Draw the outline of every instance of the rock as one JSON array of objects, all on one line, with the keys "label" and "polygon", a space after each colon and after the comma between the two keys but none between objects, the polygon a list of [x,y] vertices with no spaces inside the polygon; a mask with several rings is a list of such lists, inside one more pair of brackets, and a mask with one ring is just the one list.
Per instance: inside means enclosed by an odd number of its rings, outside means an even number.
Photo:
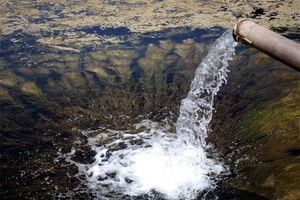
[{"label": "rock", "polygon": [[255,66],[270,66],[272,59],[269,59],[271,58],[267,55],[263,53],[257,53],[252,56],[250,58],[249,62]]},{"label": "rock", "polygon": [[167,67],[163,67],[165,68],[172,67],[172,66],[176,66],[177,63],[179,59],[179,56],[175,54],[170,54],[166,56],[162,62],[163,65]]},{"label": "rock", "polygon": [[138,64],[141,69],[143,69],[144,72],[147,77],[148,75],[148,77],[154,74],[154,71],[155,73],[157,69],[159,64],[159,60],[155,60],[148,58],[141,58],[138,60]]},{"label": "rock", "polygon": [[34,71],[35,75],[38,76],[44,76],[48,77],[50,75],[51,71],[50,72],[49,68],[41,66],[39,66],[35,68]]},{"label": "rock", "polygon": [[183,59],[187,58],[188,56],[192,56],[190,55],[192,54],[194,49],[193,49],[194,47],[193,40],[189,39],[184,41],[182,42],[184,43],[176,44],[175,47],[176,50],[174,51]]},{"label": "rock", "polygon": [[107,56],[105,51],[94,51],[90,53],[89,54],[89,55],[92,59],[97,60],[101,62],[106,61],[108,60],[108,56]]},{"label": "rock", "polygon": [[122,78],[125,81],[129,80],[131,77],[133,72],[130,66],[126,65],[115,65],[114,67],[117,72],[118,76]]},{"label": "rock", "polygon": [[68,54],[64,53],[61,59],[63,60],[64,64],[67,69],[71,69],[74,70],[79,68],[80,66],[80,56],[77,54]]},{"label": "rock", "polygon": [[25,66],[21,66],[23,67],[19,67],[18,70],[18,71],[27,76],[32,76],[33,77],[34,76],[34,72],[33,68]]},{"label": "rock", "polygon": [[54,53],[50,52],[49,53],[43,54],[35,54],[31,55],[31,60],[34,62],[38,63],[38,65],[41,65],[43,63],[51,62],[60,60],[61,55],[59,54]]},{"label": "rock", "polygon": [[73,157],[72,158],[75,162],[79,162],[83,164],[92,164],[95,160],[94,155],[95,157],[96,153],[95,151],[88,150],[82,151],[84,150],[76,150],[76,152],[75,152]]},{"label": "rock", "polygon": [[80,73],[76,71],[71,71],[73,72],[68,72],[64,74],[61,81],[63,82],[61,83],[64,88],[68,88],[68,89],[72,90],[76,88],[86,88],[86,82],[81,73]]},{"label": "rock", "polygon": [[108,78],[109,76],[109,74],[105,68],[99,65],[99,64],[92,61],[84,63],[86,64],[85,69],[87,72],[91,72],[94,73],[101,78]]},{"label": "rock", "polygon": [[254,18],[258,18],[260,16],[265,14],[265,10],[262,8],[258,7],[254,7],[252,13],[251,11],[251,16],[249,17]]},{"label": "rock", "polygon": [[7,89],[0,87],[0,96],[2,97],[9,96],[9,93]]},{"label": "rock", "polygon": [[124,181],[125,179],[125,182],[129,183],[129,184],[133,182],[133,180],[129,179],[131,178],[125,177]]},{"label": "rock", "polygon": [[194,43],[195,47],[195,51],[198,52],[196,53],[204,57],[203,55],[207,50],[206,45],[203,43]]},{"label": "rock", "polygon": [[245,15],[244,12],[240,11],[235,11],[237,12],[232,12],[232,14],[235,18],[236,16],[236,19],[240,19],[241,18]]},{"label": "rock", "polygon": [[133,60],[135,56],[135,52],[130,50],[120,50],[108,49],[107,51],[103,52],[104,51],[92,52],[85,57],[85,61],[84,65],[86,71],[95,73],[101,80],[103,78],[108,81],[115,82],[115,78],[129,79],[132,73],[131,67],[130,67]]},{"label": "rock", "polygon": [[13,73],[14,72],[8,71],[4,71],[6,72],[0,72],[0,78],[1,76],[0,83],[1,84],[2,84],[6,86],[14,87],[16,86],[23,81],[23,78],[20,77]]},{"label": "rock", "polygon": [[160,40],[159,43],[161,48],[166,49],[164,50],[171,51],[174,47],[174,43],[170,40]]},{"label": "rock", "polygon": [[168,54],[170,50],[164,49],[157,46],[153,44],[149,44],[145,54],[145,57],[149,59],[156,60],[163,60],[164,57]]},{"label": "rock", "polygon": [[165,59],[165,57],[169,52],[169,50],[164,49],[157,46],[153,44],[149,44],[145,54],[145,57],[140,58],[138,61],[139,66],[143,69],[144,72],[147,77],[153,76],[155,73],[156,77],[160,77],[163,73],[167,66],[166,67],[163,63]]},{"label": "rock", "polygon": [[36,84],[35,82],[27,81],[28,82],[24,82],[20,87],[21,91],[24,93],[28,95],[40,96],[44,95],[43,94],[41,90]]},{"label": "rock", "polygon": [[112,65],[112,66],[117,73],[119,77],[120,77],[124,80],[129,80],[133,72],[130,66],[131,66],[134,60],[137,56],[137,52],[132,50],[110,50],[106,52],[109,58],[109,60]]},{"label": "rock", "polygon": [[131,60],[136,57],[136,52],[132,50],[128,49],[109,49],[105,51],[106,54],[111,61],[113,61],[115,59],[124,59]]},{"label": "rock", "polygon": [[12,97],[10,96],[9,91],[9,90],[0,86],[0,102],[9,101],[7,102],[12,102],[14,101]]}]

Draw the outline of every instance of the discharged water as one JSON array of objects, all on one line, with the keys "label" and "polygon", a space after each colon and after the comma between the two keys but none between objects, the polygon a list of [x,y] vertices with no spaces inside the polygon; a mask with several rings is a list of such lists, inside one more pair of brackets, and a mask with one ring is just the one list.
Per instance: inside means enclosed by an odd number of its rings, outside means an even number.
[{"label": "discharged water", "polygon": [[135,130],[121,131],[110,130],[108,129],[102,130],[86,131],[83,133],[88,139],[88,144],[96,153],[93,164],[84,164],[79,162],[75,162],[72,158],[76,150],[74,147],[70,153],[64,154],[60,154],[59,158],[63,158],[70,163],[75,164],[78,168],[78,176],[82,181],[93,193],[96,198],[101,199],[111,198],[116,199],[126,196],[137,196],[145,194],[152,195],[159,194],[160,198],[175,199],[195,199],[200,192],[209,190],[215,187],[216,180],[216,176],[225,170],[221,162],[208,157],[206,139],[208,125],[212,118],[213,106],[214,98],[222,84],[226,82],[226,77],[228,62],[234,54],[236,44],[231,35],[231,31],[227,31],[221,37],[216,40],[208,54],[202,61],[195,73],[195,77],[191,85],[190,90],[186,98],[181,101],[180,113],[176,123],[176,133],[171,131],[171,123],[167,119],[163,122],[154,122],[149,120],[145,120],[135,125]]}]

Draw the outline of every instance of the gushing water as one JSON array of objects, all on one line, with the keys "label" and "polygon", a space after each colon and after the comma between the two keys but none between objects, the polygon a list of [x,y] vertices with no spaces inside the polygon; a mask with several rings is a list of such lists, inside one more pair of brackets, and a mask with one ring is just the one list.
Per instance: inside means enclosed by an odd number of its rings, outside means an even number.
[{"label": "gushing water", "polygon": [[181,101],[180,113],[176,125],[177,134],[180,139],[186,143],[198,145],[205,147],[205,139],[207,136],[207,127],[212,118],[212,115],[214,98],[222,84],[226,82],[228,62],[231,59],[235,52],[235,48],[236,44],[233,39],[230,31],[226,31],[222,36],[217,39],[207,55],[200,64],[196,70],[195,77],[191,84],[190,90],[186,98]]},{"label": "gushing water", "polygon": [[222,164],[213,159],[207,157],[205,139],[207,136],[207,127],[212,118],[213,104],[214,97],[222,84],[226,81],[226,77],[228,62],[234,54],[236,44],[231,35],[231,31],[227,31],[216,41],[207,55],[197,69],[188,94],[186,98],[181,101],[180,114],[176,123],[176,134],[170,132],[169,121],[159,123],[145,120],[135,126],[137,134],[133,134],[129,131],[100,130],[92,131],[86,131],[83,133],[88,139],[88,145],[96,152],[95,161],[91,164],[86,164],[75,162],[72,158],[75,152],[75,148],[69,154],[61,154],[60,156],[78,167],[79,171],[77,175],[88,187],[92,189],[97,198],[104,199],[111,195],[113,200],[123,195],[137,196],[143,194],[152,194],[154,191],[170,199],[194,199],[199,192],[213,188],[215,183],[213,174],[217,175],[224,171]]}]

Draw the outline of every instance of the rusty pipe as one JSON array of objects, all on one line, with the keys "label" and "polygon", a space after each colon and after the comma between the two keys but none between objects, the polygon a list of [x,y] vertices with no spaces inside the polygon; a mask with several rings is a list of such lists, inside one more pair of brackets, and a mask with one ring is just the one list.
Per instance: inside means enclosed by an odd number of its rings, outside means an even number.
[{"label": "rusty pipe", "polygon": [[246,44],[250,46],[254,47],[272,57],[284,63],[294,69],[300,72],[300,44],[299,44],[284,37],[262,26],[247,20],[243,19],[238,21],[233,30],[233,36],[235,41]]}]

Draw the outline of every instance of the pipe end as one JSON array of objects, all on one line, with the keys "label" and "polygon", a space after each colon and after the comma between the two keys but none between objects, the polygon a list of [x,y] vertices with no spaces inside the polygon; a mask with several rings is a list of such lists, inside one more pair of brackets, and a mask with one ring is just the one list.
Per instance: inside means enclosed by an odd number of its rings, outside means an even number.
[{"label": "pipe end", "polygon": [[252,43],[251,41],[246,38],[244,38],[244,37],[240,35],[240,25],[245,21],[249,21],[246,19],[240,19],[235,25],[233,29],[233,37],[236,42],[243,43],[249,45],[253,44]]}]

